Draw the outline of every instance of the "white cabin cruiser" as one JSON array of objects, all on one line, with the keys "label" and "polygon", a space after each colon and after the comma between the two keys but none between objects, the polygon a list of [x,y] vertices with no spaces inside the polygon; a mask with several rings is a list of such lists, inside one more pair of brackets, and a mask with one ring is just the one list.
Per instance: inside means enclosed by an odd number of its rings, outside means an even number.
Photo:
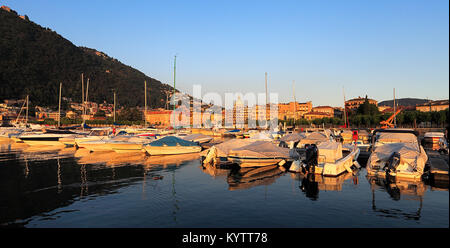
[{"label": "white cabin cruiser", "polygon": [[25,132],[16,137],[25,143],[31,145],[61,145],[63,144],[59,142],[60,139],[72,136],[77,134],[75,133],[67,130],[49,129],[42,132]]},{"label": "white cabin cruiser", "polygon": [[110,138],[112,130],[111,128],[93,128],[90,133],[86,136],[83,136],[77,137],[74,139],[74,143],[77,147],[81,148],[85,147],[84,143],[90,141],[100,141],[105,140]]},{"label": "white cabin cruiser", "polygon": [[366,168],[369,176],[377,176],[384,177],[387,175],[400,178],[407,178],[416,180],[421,179],[422,174],[424,173],[425,165],[427,163],[428,157],[425,151],[418,141],[417,132],[410,129],[382,129],[374,131],[372,152],[367,163],[367,167]]},{"label": "white cabin cruiser", "polygon": [[308,172],[325,176],[338,176],[346,172],[353,172],[353,166],[359,168],[360,166],[356,161],[359,155],[360,150],[357,146],[351,145],[343,145],[342,143],[332,140],[323,142],[317,145],[313,144],[306,148],[306,159],[302,161],[302,165]]}]

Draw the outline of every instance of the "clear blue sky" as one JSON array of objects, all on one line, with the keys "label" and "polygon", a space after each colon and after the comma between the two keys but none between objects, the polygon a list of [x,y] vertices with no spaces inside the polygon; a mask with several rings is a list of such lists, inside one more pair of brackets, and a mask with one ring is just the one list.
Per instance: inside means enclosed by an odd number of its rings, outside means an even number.
[{"label": "clear blue sky", "polygon": [[177,53],[177,88],[191,94],[193,84],[201,84],[204,92],[264,92],[264,73],[268,72],[269,90],[280,94],[279,101],[293,101],[292,81],[295,80],[296,97],[298,101],[312,101],[314,106],[320,105],[343,106],[342,86],[345,86],[346,99],[366,95],[379,101],[392,99],[394,86],[397,98],[411,97],[437,99],[449,99],[449,0],[416,1],[412,0],[374,1],[136,1],[54,1],[12,0],[0,1],[0,5],[7,5],[44,27],[49,27],[77,45],[97,49],[165,83],[173,84],[173,56]]}]

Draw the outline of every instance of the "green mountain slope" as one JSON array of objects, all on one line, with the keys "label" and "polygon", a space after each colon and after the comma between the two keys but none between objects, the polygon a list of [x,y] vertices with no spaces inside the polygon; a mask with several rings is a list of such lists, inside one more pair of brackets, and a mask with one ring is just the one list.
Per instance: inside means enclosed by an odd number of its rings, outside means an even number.
[{"label": "green mountain slope", "polygon": [[172,87],[148,76],[133,68],[123,64],[117,60],[93,49],[78,47],[52,30],[42,27],[31,21],[25,16],[21,19],[14,10],[9,11],[0,9],[0,100],[24,98],[28,94],[33,105],[55,106],[58,102],[59,83],[63,82],[63,97],[71,98],[76,102],[81,102],[81,73],[85,74],[85,83],[90,77],[89,92],[89,100],[97,102],[105,101],[112,103],[114,89],[117,93],[118,104],[125,106],[144,106],[144,80],[146,80],[150,96],[148,100],[149,107],[164,107],[166,102],[166,94],[173,91]]}]

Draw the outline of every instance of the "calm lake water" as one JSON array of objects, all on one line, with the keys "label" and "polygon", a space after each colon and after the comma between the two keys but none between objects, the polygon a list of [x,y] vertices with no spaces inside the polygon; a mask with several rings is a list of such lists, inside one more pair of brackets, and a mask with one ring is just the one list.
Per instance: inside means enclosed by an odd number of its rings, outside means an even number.
[{"label": "calm lake water", "polygon": [[274,167],[234,170],[203,168],[198,155],[183,155],[160,157],[147,157],[142,154],[90,153],[72,148],[45,150],[14,143],[2,143],[0,147],[0,226],[37,227],[444,227],[449,228],[449,198],[448,185],[428,185],[422,182],[416,183],[400,181],[393,183],[368,178],[364,167],[356,175],[346,174],[336,178],[307,177],[282,171]]}]

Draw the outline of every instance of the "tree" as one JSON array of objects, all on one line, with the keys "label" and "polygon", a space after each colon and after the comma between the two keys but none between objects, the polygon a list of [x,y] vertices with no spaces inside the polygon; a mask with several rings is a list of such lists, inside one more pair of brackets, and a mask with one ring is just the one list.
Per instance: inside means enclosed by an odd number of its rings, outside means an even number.
[{"label": "tree", "polygon": [[101,110],[97,111],[94,115],[96,117],[105,117],[106,115],[105,111]]},{"label": "tree", "polygon": [[118,116],[118,120],[123,121],[141,121],[143,116],[141,111],[140,111],[136,108],[123,108],[125,109],[121,110],[119,115]]},{"label": "tree", "polygon": [[364,102],[364,103],[360,105],[356,111],[356,114],[368,115],[372,115],[379,114],[379,112],[378,107],[374,104],[370,104],[368,100],[367,95]]}]

